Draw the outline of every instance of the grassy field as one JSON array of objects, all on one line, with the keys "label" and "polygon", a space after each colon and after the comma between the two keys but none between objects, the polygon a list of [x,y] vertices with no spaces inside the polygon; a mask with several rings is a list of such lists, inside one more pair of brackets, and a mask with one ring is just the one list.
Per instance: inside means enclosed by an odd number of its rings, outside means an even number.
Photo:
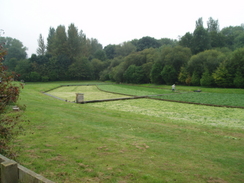
[{"label": "grassy field", "polygon": [[[175,103],[148,99],[142,99],[84,104],[78,104],[62,101],[45,95],[40,91],[46,91],[65,83],[57,83],[27,84],[21,94],[19,105],[27,105],[23,118],[30,121],[23,125],[25,133],[17,138],[14,144],[14,149],[19,150],[17,159],[22,165],[56,182],[62,183],[95,182],[109,182],[127,183],[136,182],[140,183],[183,182],[244,182],[244,116],[243,109],[214,107]],[[66,97],[68,90],[58,91],[52,90],[61,97]],[[96,92],[96,96],[104,96],[103,92]],[[74,88],[72,92],[78,92]]]},{"label": "grassy field", "polygon": [[[61,87],[54,90],[49,91],[48,94],[61,98],[65,100],[71,101],[75,101],[76,93],[83,93],[84,95],[84,99],[85,101],[94,100],[108,99],[115,98],[123,98],[128,97],[128,96],[117,94],[113,94],[100,91],[95,85],[93,86],[75,86]],[[111,86],[113,85],[109,85],[107,86]]]},{"label": "grassy field", "polygon": [[[133,86],[123,85],[112,85],[114,86],[106,85],[97,86],[105,91],[109,91],[121,93],[133,95],[143,96],[144,95],[159,95],[160,93],[160,96],[153,96],[151,97],[155,98],[180,101],[198,103],[205,104],[209,104],[229,106],[237,106],[244,107],[244,90],[242,89],[218,89],[218,90],[214,88],[210,89],[211,88],[202,88],[200,89],[204,91],[202,92],[191,92],[198,89],[195,88],[197,87],[190,87],[190,89],[186,89],[188,88],[184,86],[179,86],[177,92],[173,92],[170,90],[165,86],[161,86],[162,88],[163,89],[158,88],[148,87]],[[219,93],[216,92],[219,91]]]}]

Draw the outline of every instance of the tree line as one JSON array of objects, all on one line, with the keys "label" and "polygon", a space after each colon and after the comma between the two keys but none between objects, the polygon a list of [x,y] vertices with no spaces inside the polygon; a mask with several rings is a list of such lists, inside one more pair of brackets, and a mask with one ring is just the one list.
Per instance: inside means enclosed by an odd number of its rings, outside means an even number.
[{"label": "tree line", "polygon": [[5,46],[8,47],[8,54],[5,58],[4,63],[9,69],[20,74],[20,79],[27,81],[46,81],[69,80],[110,80],[118,83],[122,82],[127,83],[184,84],[188,85],[201,86],[235,87],[244,88],[244,25],[226,27],[220,30],[218,21],[210,17],[207,22],[207,28],[204,27],[202,17],[195,22],[195,28],[193,32],[188,32],[177,40],[173,40],[168,38],[157,39],[147,36],[140,39],[136,39],[117,45],[111,44],[104,47],[99,43],[97,39],[87,38],[83,31],[79,31],[74,24],[70,24],[67,31],[65,26],[59,25],[56,29],[51,27],[48,36],[46,43],[41,34],[39,35],[37,54],[33,54],[29,59],[26,59],[26,49],[19,40],[8,38],[1,38],[1,40],[6,42]]}]

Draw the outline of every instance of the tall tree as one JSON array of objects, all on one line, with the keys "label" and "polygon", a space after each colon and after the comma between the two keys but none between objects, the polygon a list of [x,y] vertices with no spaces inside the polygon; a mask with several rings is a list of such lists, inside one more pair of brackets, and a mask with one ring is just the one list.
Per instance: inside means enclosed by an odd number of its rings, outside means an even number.
[{"label": "tall tree", "polygon": [[179,41],[167,38],[162,38],[157,41],[159,42],[161,46],[168,46],[166,45],[176,46],[178,42]]},{"label": "tall tree", "polygon": [[115,51],[116,47],[116,45],[112,45],[110,44],[106,46],[105,45],[104,50],[108,59],[113,59],[116,55]]},{"label": "tall tree", "polygon": [[192,53],[195,54],[196,54],[203,51],[211,48],[210,39],[209,35],[206,29],[202,26],[197,26],[193,33],[192,46]]},{"label": "tall tree", "polygon": [[54,42],[54,48],[55,46],[54,51],[55,49],[54,54],[57,55],[68,55],[67,39],[67,35],[65,30],[65,26],[61,25],[59,25],[56,30],[56,32]]},{"label": "tall tree", "polygon": [[219,32],[219,25],[218,20],[215,20],[211,17],[210,17],[207,22],[208,29],[207,27],[208,32]]},{"label": "tall tree", "polygon": [[13,71],[18,62],[19,61],[26,58],[27,54],[26,52],[27,48],[24,46],[23,46],[22,42],[16,39],[9,37],[0,37],[0,43],[4,43],[4,46],[8,53],[8,54],[4,56],[4,60],[3,64]]},{"label": "tall tree", "polygon": [[213,74],[213,77],[216,84],[220,87],[228,87],[232,86],[233,79],[227,68],[227,66],[226,62],[222,62],[217,69]]},{"label": "tall tree", "polygon": [[210,17],[207,23],[208,28],[207,29],[208,33],[209,31],[210,43],[212,48],[223,47],[225,46],[225,40],[224,35],[220,32],[219,27],[219,25],[218,20],[215,20],[211,17]]},{"label": "tall tree", "polygon": [[81,43],[79,37],[78,30],[75,26],[74,24],[70,24],[69,28],[68,29],[68,37],[67,42],[68,50],[68,54],[71,60],[73,60],[73,58],[78,56],[80,54],[81,50]]},{"label": "tall tree", "polygon": [[[242,26],[228,26],[230,27],[226,27],[221,30],[221,32],[224,36],[225,40],[224,38],[226,46],[232,50],[237,49],[235,48],[239,48],[240,43],[239,41],[243,40],[241,35],[244,33],[244,27]],[[243,46],[243,43],[242,44]]]},{"label": "tall tree", "polygon": [[55,29],[51,27],[49,28],[49,32],[47,40],[47,47],[46,47],[48,55],[49,54],[54,54],[55,49],[54,51],[55,45],[54,47],[55,37]]},{"label": "tall tree", "polygon": [[79,32],[79,39],[81,50],[80,55],[82,55],[82,57],[89,57],[90,55],[90,50],[89,50],[90,48],[88,44],[89,42],[86,37],[86,36],[81,29]]},{"label": "tall tree", "polygon": [[116,56],[126,56],[130,54],[131,53],[135,52],[136,50],[136,46],[135,46],[130,42],[125,42],[121,44],[116,46],[115,48],[115,52]]},{"label": "tall tree", "polygon": [[145,73],[143,71],[142,66],[130,65],[124,73],[123,76],[125,82],[130,83],[144,83],[145,79]]},{"label": "tall tree", "polygon": [[38,55],[45,55],[46,49],[45,43],[43,38],[41,33],[39,36],[38,43],[38,47],[36,51]]},{"label": "tall tree", "polygon": [[160,74],[163,68],[163,67],[160,61],[156,61],[153,65],[150,73],[150,80],[152,83],[159,84],[163,83],[163,82],[162,78]]},{"label": "tall tree", "polygon": [[105,61],[106,59],[106,54],[104,50],[97,50],[94,54],[94,58],[98,59],[102,61]]},{"label": "tall tree", "polygon": [[190,49],[185,47],[179,46],[174,47],[168,46],[166,47],[164,47],[160,52],[160,60],[163,67],[166,65],[170,65],[171,66],[175,69],[177,77],[180,72],[180,68],[186,64],[187,62],[191,57],[191,53]]},{"label": "tall tree", "polygon": [[159,41],[152,37],[151,37],[148,36],[144,37],[138,40],[137,45],[137,51],[141,51],[148,48],[159,48],[161,46],[159,42]]},{"label": "tall tree", "polygon": [[95,55],[96,51],[101,50],[103,49],[102,45],[99,43],[97,39],[93,38],[92,38],[88,40],[88,42],[90,49],[90,55],[93,56]]},{"label": "tall tree", "polygon": [[244,48],[240,48],[238,49],[233,52],[232,53],[231,57],[228,63],[227,68],[229,73],[229,75],[230,73],[233,78],[235,76],[237,71],[239,70],[244,78]]},{"label": "tall tree", "polygon": [[202,27],[203,27],[203,20],[201,16],[196,22],[195,27],[195,28]]},{"label": "tall tree", "polygon": [[193,35],[189,32],[188,31],[185,35],[180,38],[179,45],[182,46],[190,48],[192,48],[192,43]]},{"label": "tall tree", "polygon": [[86,58],[84,57],[79,57],[69,66],[68,70],[72,79],[84,80],[88,80],[92,79],[93,74],[93,70],[91,62]]},{"label": "tall tree", "polygon": [[199,76],[203,76],[202,75],[206,69],[208,70],[210,74],[211,74],[216,70],[220,63],[224,61],[226,58],[224,54],[218,51],[214,50],[206,50],[206,51],[196,54],[198,55],[193,55],[190,59],[187,64],[187,69],[191,76],[194,72],[198,74]]},{"label": "tall tree", "polygon": [[167,84],[172,84],[176,82],[177,80],[177,76],[178,76],[176,71],[174,67],[171,65],[165,65],[163,69],[160,74],[161,74],[162,78],[165,82]]}]

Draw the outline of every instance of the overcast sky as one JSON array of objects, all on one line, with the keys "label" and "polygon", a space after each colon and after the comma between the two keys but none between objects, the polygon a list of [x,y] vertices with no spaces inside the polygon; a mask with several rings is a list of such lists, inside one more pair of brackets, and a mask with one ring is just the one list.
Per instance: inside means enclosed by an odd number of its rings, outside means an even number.
[{"label": "overcast sky", "polygon": [[200,1],[194,0],[127,0],[68,0],[64,1],[58,0],[1,0],[0,21],[0,29],[3,29],[5,33],[2,36],[15,38],[21,41],[28,49],[28,57],[35,53],[38,46],[37,41],[41,33],[46,42],[50,26],[55,28],[59,25],[65,25],[66,31],[71,23],[75,24],[79,31],[82,30],[88,38],[95,38],[104,46],[111,44],[119,44],[123,42],[141,38],[145,36],[153,37],[157,39],[164,38],[178,39],[179,36],[183,36],[187,32],[193,32],[195,27],[195,21],[202,16],[204,22],[204,26],[207,27],[207,21],[209,17],[219,21],[220,29],[230,26],[238,26],[244,23],[244,0],[233,0],[229,1],[219,0],[204,0]]}]

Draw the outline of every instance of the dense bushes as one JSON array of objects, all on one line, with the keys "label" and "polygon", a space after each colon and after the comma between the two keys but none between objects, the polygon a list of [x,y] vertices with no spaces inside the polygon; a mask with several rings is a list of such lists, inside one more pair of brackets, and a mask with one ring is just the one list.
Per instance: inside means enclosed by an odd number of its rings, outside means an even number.
[{"label": "dense bushes", "polygon": [[18,76],[13,73],[11,73],[7,72],[7,67],[5,67],[2,63],[2,61],[7,52],[2,46],[0,43],[0,154],[13,158],[14,154],[11,150],[9,144],[12,139],[19,131],[20,130],[16,129],[19,120],[20,114],[21,113],[11,113],[12,111],[11,105],[13,105],[18,99],[19,94],[21,85],[20,86],[13,83],[14,78]]}]

